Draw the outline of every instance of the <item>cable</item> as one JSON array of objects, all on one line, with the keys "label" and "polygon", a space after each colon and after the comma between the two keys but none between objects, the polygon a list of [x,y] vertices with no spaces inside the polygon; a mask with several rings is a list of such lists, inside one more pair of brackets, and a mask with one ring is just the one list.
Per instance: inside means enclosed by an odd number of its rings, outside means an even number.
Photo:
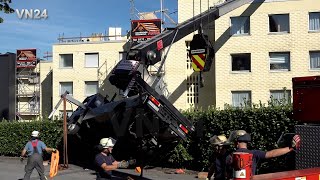
[{"label": "cable", "polygon": [[[195,12],[194,13],[195,9],[194,0],[193,1],[193,21],[195,16],[194,14]],[[194,35],[195,29],[195,25],[194,23],[193,33]]]},{"label": "cable", "polygon": [[201,28],[202,26],[202,17],[201,19],[202,13],[202,0],[200,0],[200,16],[201,20],[200,24],[201,22]]},{"label": "cable", "polygon": [[[208,19],[206,20],[208,20],[207,25],[207,34],[209,34],[209,26],[210,20],[208,15]],[[207,11],[209,12],[210,8],[209,3],[210,0],[208,0],[207,3],[208,7]]]},{"label": "cable", "polygon": [[200,14],[201,16],[202,8],[202,0],[200,0]]}]

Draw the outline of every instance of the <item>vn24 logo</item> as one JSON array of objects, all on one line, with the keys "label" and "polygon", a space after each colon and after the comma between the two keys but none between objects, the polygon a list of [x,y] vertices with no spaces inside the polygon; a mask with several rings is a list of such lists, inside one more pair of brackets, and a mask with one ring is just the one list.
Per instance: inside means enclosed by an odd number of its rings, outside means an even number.
[{"label": "vn24 logo", "polygon": [[19,19],[47,19],[48,17],[47,9],[40,10],[38,9],[20,9],[22,10],[17,9],[15,10],[17,15]]}]

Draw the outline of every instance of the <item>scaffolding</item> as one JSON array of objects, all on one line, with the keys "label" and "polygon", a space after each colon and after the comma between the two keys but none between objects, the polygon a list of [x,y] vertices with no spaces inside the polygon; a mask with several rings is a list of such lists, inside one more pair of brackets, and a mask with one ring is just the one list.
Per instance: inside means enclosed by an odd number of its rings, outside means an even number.
[{"label": "scaffolding", "polygon": [[20,50],[17,50],[17,59],[16,82],[16,116],[18,120],[30,120],[39,118],[40,110],[40,65],[39,60],[36,56],[36,49],[24,49]]},{"label": "scaffolding", "polygon": [[[134,0],[130,0],[130,16],[131,22],[136,21],[136,20],[141,21],[150,19],[154,21],[160,15],[160,28],[159,26],[160,32],[164,31],[167,28],[173,28],[177,26],[178,24],[170,15],[177,13],[177,11],[170,13],[168,8],[164,8],[164,0],[160,0],[160,10],[157,10],[149,12],[141,12],[137,9],[135,5]],[[150,85],[155,83],[154,87],[156,91],[160,94],[166,96],[164,97],[169,97],[171,94],[168,89],[168,86],[166,82],[165,74],[165,64],[161,64],[161,62],[160,62],[152,66],[149,66],[148,71],[148,73],[144,75],[145,77],[146,82]],[[138,41],[134,41],[132,35],[131,36],[131,40],[132,46],[138,43],[141,43]],[[165,58],[165,53],[162,54],[162,59]],[[158,81],[157,82],[154,80],[158,79]],[[152,24],[156,22],[151,23]],[[156,24],[153,25],[156,26]],[[133,29],[130,30],[133,31]]]}]

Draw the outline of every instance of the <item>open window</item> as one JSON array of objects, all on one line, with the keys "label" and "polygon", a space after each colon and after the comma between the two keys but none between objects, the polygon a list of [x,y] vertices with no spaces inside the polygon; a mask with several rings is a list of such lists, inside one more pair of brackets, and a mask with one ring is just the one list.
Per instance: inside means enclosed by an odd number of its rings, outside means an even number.
[{"label": "open window", "polygon": [[289,14],[276,14],[274,15],[269,15],[269,31],[272,32],[290,32],[289,21]]},{"label": "open window", "polygon": [[251,72],[251,54],[249,53],[244,53],[242,54],[233,54],[231,55],[232,59],[232,71],[240,71]]}]

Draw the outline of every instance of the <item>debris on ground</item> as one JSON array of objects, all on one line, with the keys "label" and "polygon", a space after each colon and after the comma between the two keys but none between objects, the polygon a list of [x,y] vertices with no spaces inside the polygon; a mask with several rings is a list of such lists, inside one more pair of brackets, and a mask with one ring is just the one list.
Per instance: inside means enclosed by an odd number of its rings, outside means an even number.
[{"label": "debris on ground", "polygon": [[197,179],[206,179],[208,174],[208,172],[199,172],[197,177],[199,178]]}]

